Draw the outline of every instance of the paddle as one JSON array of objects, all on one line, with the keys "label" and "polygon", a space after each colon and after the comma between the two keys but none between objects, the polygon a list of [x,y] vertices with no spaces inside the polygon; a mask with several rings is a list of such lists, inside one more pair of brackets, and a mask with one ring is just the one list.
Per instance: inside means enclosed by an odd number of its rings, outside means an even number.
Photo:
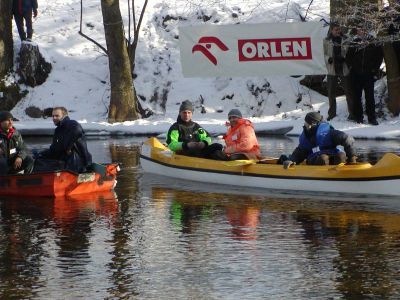
[{"label": "paddle", "polygon": [[239,166],[243,166],[255,164],[257,163],[257,160],[232,160],[234,161],[229,161],[222,163],[226,166],[235,167]]},{"label": "paddle", "polygon": [[265,157],[259,160],[237,160],[229,161],[222,163],[226,166],[230,166],[233,167],[250,165],[259,163],[270,164],[276,164],[278,160],[278,158],[269,157]]}]

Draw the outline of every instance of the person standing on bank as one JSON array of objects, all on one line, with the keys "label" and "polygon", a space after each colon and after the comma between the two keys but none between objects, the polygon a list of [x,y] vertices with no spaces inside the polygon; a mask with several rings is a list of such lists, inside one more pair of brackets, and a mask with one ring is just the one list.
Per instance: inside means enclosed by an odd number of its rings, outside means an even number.
[{"label": "person standing on bank", "polygon": [[208,132],[201,127],[198,123],[192,121],[192,117],[194,109],[191,101],[186,100],[181,103],[177,120],[169,129],[166,142],[170,150],[179,154],[190,156],[206,158],[211,158],[213,151],[222,150],[222,145],[218,144],[211,144],[211,138]]},{"label": "person standing on bank", "polygon": [[328,72],[327,77],[327,85],[329,104],[328,116],[327,120],[329,121],[336,117],[337,113],[336,108],[337,107],[336,100],[338,84],[339,82],[343,83],[344,93],[345,91],[347,105],[349,114],[348,119],[350,120],[354,120],[353,109],[353,103],[350,85],[350,76],[349,78],[350,71],[345,61],[346,54],[348,47],[342,44],[347,37],[342,33],[340,25],[336,23],[331,23],[326,39],[324,41],[324,56]]},{"label": "person standing on bank", "polygon": [[92,157],[87,148],[86,138],[82,126],[77,121],[69,119],[67,109],[64,107],[54,107],[52,113],[52,118],[56,128],[53,137],[52,143],[49,148],[39,153],[38,158],[45,159],[59,160],[64,162],[64,168],[79,173],[84,172],[92,165]]},{"label": "person standing on bank", "polygon": [[368,119],[368,123],[372,125],[378,125],[375,109],[374,84],[383,60],[383,47],[374,40],[372,36],[367,33],[365,29],[358,27],[356,35],[351,43],[345,59],[350,67],[350,74],[353,99],[355,121],[358,123],[363,123],[363,112],[362,95],[364,90],[366,112]]},{"label": "person standing on bank", "polygon": [[31,156],[29,156],[21,135],[13,126],[13,117],[11,113],[7,111],[1,111],[0,114],[0,175],[15,174],[23,170],[25,174],[29,174],[32,172],[34,161]]},{"label": "person standing on bank", "polygon": [[232,109],[228,114],[228,129],[227,133],[224,137],[225,143],[226,145],[223,151],[227,155],[229,160],[246,159],[258,159],[261,157],[259,144],[256,137],[253,125],[249,120],[242,118],[241,112],[237,109]]},{"label": "person standing on bank", "polygon": [[[13,0],[12,12],[18,31],[21,41],[27,40],[31,41],[33,33],[32,18],[32,14],[35,19],[38,14],[38,5],[37,0]],[[24,20],[26,25],[26,34],[24,28]]]},{"label": "person standing on bank", "polygon": [[[298,164],[306,160],[306,165],[335,165],[346,162],[351,163],[356,163],[357,156],[354,146],[354,139],[342,131],[336,130],[327,122],[323,122],[322,117],[319,112],[311,112],[306,115],[302,133],[299,139],[299,144],[287,160],[282,163],[285,169],[289,168],[292,164]],[[336,147],[340,145],[344,147],[344,152]]]}]

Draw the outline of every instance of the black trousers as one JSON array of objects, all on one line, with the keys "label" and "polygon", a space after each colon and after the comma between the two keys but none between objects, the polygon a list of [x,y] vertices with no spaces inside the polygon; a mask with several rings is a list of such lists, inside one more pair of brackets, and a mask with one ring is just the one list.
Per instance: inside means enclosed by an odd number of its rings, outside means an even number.
[{"label": "black trousers", "polygon": [[213,158],[214,153],[222,150],[223,148],[222,144],[214,143],[212,144],[207,146],[203,149],[199,150],[195,150],[185,149],[182,150],[178,153],[180,154],[188,156],[204,158]]},{"label": "black trousers", "polygon": [[226,155],[223,151],[223,146],[218,143],[214,143],[210,145],[201,150],[185,150],[181,151],[181,154],[185,155],[210,159],[227,161],[232,160],[238,160],[247,159],[247,157],[243,154],[238,154]]},{"label": "black trousers", "polygon": [[330,119],[334,118],[337,114],[336,106],[337,89],[340,81],[341,83],[342,81],[346,99],[349,115],[349,119],[354,119],[353,104],[353,99],[351,91],[350,76],[331,75],[327,75],[327,87],[329,103],[328,118]]},{"label": "black trousers", "polygon": [[353,98],[354,104],[353,110],[354,112],[354,116],[357,122],[363,122],[363,115],[362,94],[364,90],[366,112],[369,121],[376,120],[375,106],[374,89],[374,82],[375,82],[373,74],[363,74],[351,73],[351,80],[354,99]]},{"label": "black trousers", "polygon": [[315,156],[307,160],[306,163],[308,165],[335,165],[346,162],[346,154],[343,152],[338,152],[338,153],[330,155],[326,154],[322,154],[317,156]]},{"label": "black trousers", "polygon": [[22,160],[22,163],[20,168],[16,170],[13,167],[13,161],[10,165],[6,158],[1,158],[0,161],[0,175],[15,174],[23,170],[24,174],[28,174],[32,173],[34,162],[33,158],[29,156],[26,156],[26,158]]},{"label": "black trousers", "polygon": [[[32,11],[30,11],[22,15],[18,14],[14,14],[14,17],[15,23],[17,27],[19,35],[21,40],[32,39],[33,32],[32,21]],[[24,20],[25,20],[27,32],[25,34],[24,25]]]}]

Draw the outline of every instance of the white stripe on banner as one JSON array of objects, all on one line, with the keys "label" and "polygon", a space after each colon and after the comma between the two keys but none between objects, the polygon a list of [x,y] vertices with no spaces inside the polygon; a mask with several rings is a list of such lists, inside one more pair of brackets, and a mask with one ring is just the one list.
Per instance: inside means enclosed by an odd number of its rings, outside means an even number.
[{"label": "white stripe on banner", "polygon": [[208,25],[179,27],[179,34],[182,70],[185,77],[245,76],[286,75],[314,75],[327,73],[323,52],[323,42],[324,32],[321,23],[315,22],[297,23],[251,24],[225,25]]}]

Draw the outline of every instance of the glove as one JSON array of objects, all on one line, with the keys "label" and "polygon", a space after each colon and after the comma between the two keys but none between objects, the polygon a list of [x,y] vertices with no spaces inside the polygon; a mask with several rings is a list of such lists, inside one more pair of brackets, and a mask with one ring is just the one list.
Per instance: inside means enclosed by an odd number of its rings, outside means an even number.
[{"label": "glove", "polygon": [[279,164],[283,165],[283,162],[287,161],[288,159],[289,161],[289,157],[287,155],[283,154],[279,157],[279,158],[277,162],[277,164]]},{"label": "glove", "polygon": [[347,163],[348,161],[348,164],[356,164],[357,162],[357,157],[356,156],[352,156],[348,159]]},{"label": "glove", "polygon": [[41,158],[41,154],[38,149],[32,149],[32,157],[35,159]]},{"label": "glove", "polygon": [[196,142],[188,142],[186,145],[187,149],[192,150],[194,150],[196,146]]},{"label": "glove", "polygon": [[295,165],[296,163],[290,160],[287,160],[283,162],[283,168],[286,169],[290,168],[290,167]]},{"label": "glove", "polygon": [[331,57],[328,58],[328,63],[331,64],[333,63],[333,58]]},{"label": "glove", "polygon": [[204,149],[206,147],[206,143],[201,141],[202,142],[197,142],[197,149],[200,150]]},{"label": "glove", "polygon": [[204,148],[205,147],[205,143],[203,142],[190,142],[188,143],[187,144],[187,148],[191,150],[200,150]]}]

